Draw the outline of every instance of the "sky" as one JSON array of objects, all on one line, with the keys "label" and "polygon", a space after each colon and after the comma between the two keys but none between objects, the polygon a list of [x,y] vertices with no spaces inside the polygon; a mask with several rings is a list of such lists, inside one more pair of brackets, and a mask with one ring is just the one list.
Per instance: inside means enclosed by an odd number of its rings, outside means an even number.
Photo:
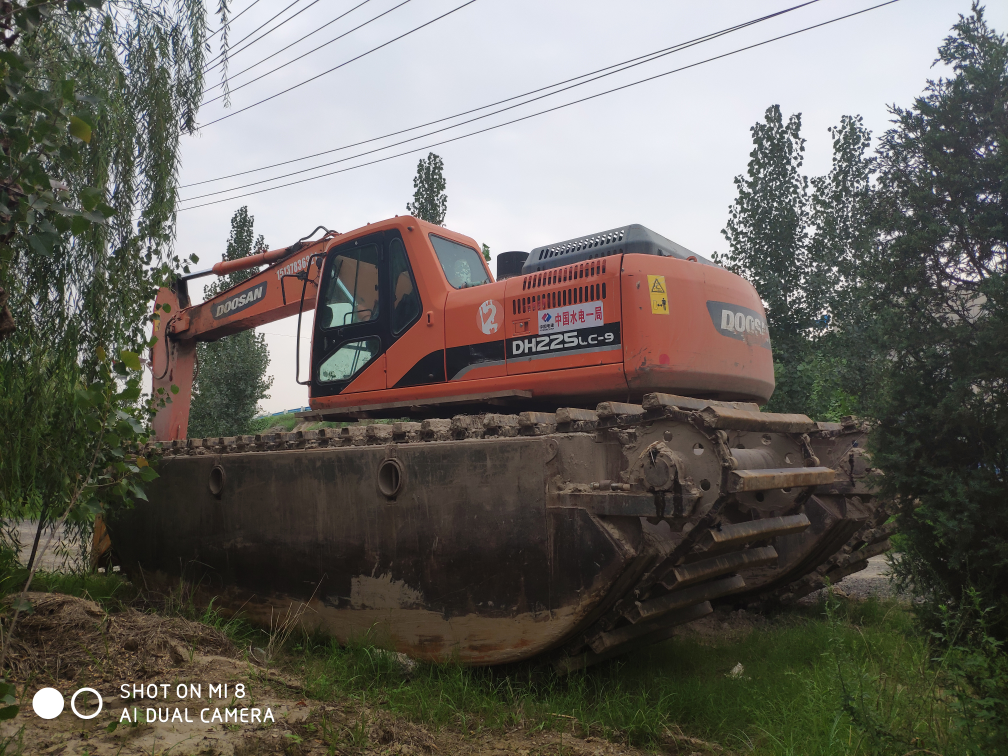
[{"label": "sky", "polygon": [[[432,150],[444,159],[448,204],[446,226],[500,251],[523,250],[638,222],[704,256],[727,249],[721,233],[736,192],[733,179],[745,171],[752,146],[750,129],[770,105],[779,104],[785,116],[801,112],[808,176],[827,173],[832,159],[828,128],[845,115],[860,115],[875,138],[889,126],[891,104],[909,107],[930,79],[946,72],[933,66],[940,43],[970,3],[966,0],[904,0],[749,50],[724,54],[879,4],[880,0],[823,0],[615,74],[489,117],[365,156],[358,154],[455,124],[495,109],[281,167],[195,186],[191,184],[339,148],[478,108],[797,6],[801,0],[621,0],[364,0],[231,0],[230,108],[223,107],[220,65],[209,70],[199,132],[182,138],[177,252],[199,255],[198,270],[220,261],[235,210],[246,204],[269,248],[287,246],[320,225],[343,232],[407,211],[418,160]],[[261,409],[269,413],[307,405],[307,389],[295,383],[296,317],[259,327],[270,349],[273,386]],[[683,67],[680,71],[516,123],[437,146],[429,145]],[[989,3],[987,19],[996,30],[1008,31],[1008,3]],[[239,90],[242,84],[335,38],[321,49]],[[344,172],[249,196],[236,196],[350,167]],[[302,322],[302,367],[307,366],[311,315]],[[274,176],[345,158],[351,159],[281,180]],[[210,40],[216,57],[221,35]],[[267,180],[236,191],[238,184]],[[330,23],[302,42],[296,40]]]}]

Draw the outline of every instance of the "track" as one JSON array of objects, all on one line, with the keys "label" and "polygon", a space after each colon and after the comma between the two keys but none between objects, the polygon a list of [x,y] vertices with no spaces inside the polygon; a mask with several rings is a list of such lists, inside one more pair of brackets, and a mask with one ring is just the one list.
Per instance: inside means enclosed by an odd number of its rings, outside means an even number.
[{"label": "track", "polygon": [[[641,405],[604,402],[595,409],[561,408],[554,412],[496,413],[275,434],[161,443],[165,482],[150,504],[109,526],[126,568],[177,574],[183,556],[201,564],[235,604],[266,618],[290,600],[314,607],[318,623],[342,638],[381,624],[394,648],[422,657],[491,664],[539,656],[565,672],[579,669],[670,637],[675,627],[709,614],[717,602],[747,605],[790,601],[864,567],[869,557],[886,549],[890,528],[869,484],[871,469],[861,447],[866,429],[857,423],[814,423],[805,416],[759,413],[757,406],[648,393]],[[380,604],[360,588],[384,573],[402,591],[398,603]],[[265,558],[283,564],[284,575],[255,571]],[[277,493],[293,479],[290,497]],[[315,593],[296,586],[316,585]]]}]

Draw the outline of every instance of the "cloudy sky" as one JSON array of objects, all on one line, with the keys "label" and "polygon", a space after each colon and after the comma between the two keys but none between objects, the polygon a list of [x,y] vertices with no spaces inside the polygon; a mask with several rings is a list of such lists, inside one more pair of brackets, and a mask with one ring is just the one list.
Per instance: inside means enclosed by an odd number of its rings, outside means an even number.
[{"label": "cloudy sky", "polygon": [[[630,223],[641,223],[705,256],[726,246],[721,235],[735,191],[732,178],[745,170],[751,146],[749,129],[774,102],[787,114],[800,111],[807,145],[805,168],[810,175],[828,172],[831,150],[827,129],[846,114],[860,114],[875,136],[887,129],[889,104],[907,105],[940,70],[932,69],[937,47],[959,14],[969,12],[968,0],[905,0],[735,54],[724,54],[879,4],[880,0],[822,0],[593,81],[523,104],[529,97],[356,147],[225,180],[193,184],[369,140],[505,100],[795,7],[801,0],[621,0],[258,0],[232,0],[230,76],[231,108],[222,107],[219,66],[210,69],[199,133],[184,139],[181,177],[183,202],[178,224],[178,252],[199,254],[201,269],[220,259],[235,210],[246,204],[271,248],[288,245],[320,224],[343,232],[406,211],[418,159],[432,149],[444,159],[448,199],[447,226],[489,245],[493,253],[521,250]],[[263,410],[273,412],[307,404],[307,390],[295,384],[295,319],[262,326],[270,348],[274,386]],[[680,71],[447,144],[430,145],[685,67]],[[988,20],[997,30],[1008,30],[1008,3],[989,3]],[[244,197],[236,196],[305,178],[313,180]]]}]

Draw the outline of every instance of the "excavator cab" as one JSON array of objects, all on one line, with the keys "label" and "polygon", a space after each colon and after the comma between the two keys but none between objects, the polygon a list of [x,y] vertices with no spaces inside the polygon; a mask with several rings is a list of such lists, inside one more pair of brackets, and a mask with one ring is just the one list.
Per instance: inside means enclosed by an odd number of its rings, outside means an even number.
[{"label": "excavator cab", "polygon": [[[492,283],[492,277],[480,253],[471,244],[446,237],[452,232],[422,234],[418,222],[410,218],[408,225],[389,228],[330,247],[325,254],[319,281],[313,339],[311,393],[313,398],[445,382],[443,346],[443,333],[430,328],[435,320],[443,328],[444,301],[450,289],[463,290]],[[426,351],[395,345],[418,325],[425,311],[430,322],[416,334],[419,341],[430,346]],[[418,275],[425,285],[418,285]]]}]

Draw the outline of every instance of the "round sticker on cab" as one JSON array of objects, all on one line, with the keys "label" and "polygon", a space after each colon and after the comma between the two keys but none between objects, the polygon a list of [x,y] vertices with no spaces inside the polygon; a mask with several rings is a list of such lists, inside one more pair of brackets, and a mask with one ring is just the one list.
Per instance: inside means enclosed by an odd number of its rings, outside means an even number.
[{"label": "round sticker on cab", "polygon": [[503,308],[500,302],[493,300],[487,300],[480,305],[477,311],[477,324],[484,335],[491,335],[498,332],[503,321]]}]

